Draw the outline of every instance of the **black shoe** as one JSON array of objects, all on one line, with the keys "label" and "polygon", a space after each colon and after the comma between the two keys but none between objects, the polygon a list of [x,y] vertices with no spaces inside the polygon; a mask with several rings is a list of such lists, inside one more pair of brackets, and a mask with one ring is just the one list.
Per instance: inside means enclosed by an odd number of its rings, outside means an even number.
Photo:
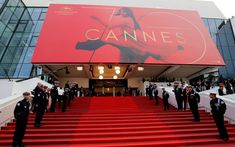
[{"label": "black shoe", "polygon": [[13,142],[12,147],[19,147],[20,146],[19,143],[17,143]]},{"label": "black shoe", "polygon": [[22,143],[18,146],[20,147],[24,147],[26,146]]},{"label": "black shoe", "polygon": [[227,136],[226,138],[222,138],[222,140],[226,142],[230,140],[229,139]]},{"label": "black shoe", "polygon": [[38,128],[42,125],[40,124],[35,124],[34,126]]}]

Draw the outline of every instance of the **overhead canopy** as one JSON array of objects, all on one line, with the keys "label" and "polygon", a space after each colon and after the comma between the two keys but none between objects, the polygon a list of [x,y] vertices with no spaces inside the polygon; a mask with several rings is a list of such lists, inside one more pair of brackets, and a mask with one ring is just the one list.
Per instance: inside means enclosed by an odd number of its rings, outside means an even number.
[{"label": "overhead canopy", "polygon": [[38,42],[32,61],[35,64],[82,64],[109,63],[130,64],[135,63],[161,65],[189,65],[212,66],[219,66],[224,65],[224,62],[199,16],[197,12],[193,11],[163,9],[141,8],[120,7],[112,6],[77,5],[68,5],[52,4],[49,8]]}]

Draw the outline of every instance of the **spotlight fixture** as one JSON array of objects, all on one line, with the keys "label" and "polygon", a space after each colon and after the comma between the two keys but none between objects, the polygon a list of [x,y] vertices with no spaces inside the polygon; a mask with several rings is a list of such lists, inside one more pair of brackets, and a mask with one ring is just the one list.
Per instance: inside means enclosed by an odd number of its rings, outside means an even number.
[{"label": "spotlight fixture", "polygon": [[119,69],[115,71],[117,73],[115,74],[120,74],[120,69]]},{"label": "spotlight fixture", "polygon": [[98,66],[98,70],[104,70],[104,66]]},{"label": "spotlight fixture", "polygon": [[77,66],[77,70],[80,71],[84,70],[83,69],[83,66]]},{"label": "spotlight fixture", "polygon": [[144,67],[138,67],[138,71],[143,71],[144,69]]},{"label": "spotlight fixture", "polygon": [[99,70],[100,75],[101,74],[104,74],[104,70]]},{"label": "spotlight fixture", "polygon": [[115,66],[114,69],[116,70],[120,70],[120,67],[119,66]]},{"label": "spotlight fixture", "polygon": [[114,74],[113,79],[117,79],[118,78],[116,74],[115,76]]},{"label": "spotlight fixture", "polygon": [[103,79],[103,76],[101,75],[100,74],[99,79]]}]

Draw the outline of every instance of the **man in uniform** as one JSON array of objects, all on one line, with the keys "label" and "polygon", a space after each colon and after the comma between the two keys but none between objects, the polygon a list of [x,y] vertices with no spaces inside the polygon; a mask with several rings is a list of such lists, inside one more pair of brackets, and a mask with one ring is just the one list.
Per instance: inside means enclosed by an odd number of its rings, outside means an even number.
[{"label": "man in uniform", "polygon": [[153,99],[153,86],[150,82],[148,93],[150,101],[151,100]]},{"label": "man in uniform", "polygon": [[183,101],[182,94],[182,90],[179,86],[179,83],[174,83],[174,88],[173,92],[175,93],[176,103],[177,101],[178,110],[182,110],[183,106],[182,107],[183,103],[182,105]]},{"label": "man in uniform", "polygon": [[20,101],[16,104],[16,106],[14,110],[14,116],[16,120],[16,124],[15,131],[13,139],[13,147],[24,147],[24,143],[23,145],[22,141],[24,137],[27,124],[28,120],[29,111],[29,107],[30,105],[29,100],[31,97],[29,92],[24,92],[23,95],[24,99]]},{"label": "man in uniform", "polygon": [[159,104],[158,95],[158,91],[156,83],[154,86],[154,94],[156,102],[156,106],[157,105]]},{"label": "man in uniform", "polygon": [[47,88],[49,87],[45,86],[43,87],[42,88],[42,92],[41,90],[40,96],[38,100],[38,103],[36,104],[37,108],[35,119],[35,127],[40,127],[41,125],[41,121],[46,110],[48,102],[48,96],[46,92],[47,92]]},{"label": "man in uniform", "polygon": [[70,95],[69,88],[65,88],[64,90],[63,97],[62,95],[63,99],[62,112],[65,112],[67,107],[67,103],[70,97]]},{"label": "man in uniform", "polygon": [[191,109],[194,119],[194,121],[200,122],[200,115],[198,109],[198,104],[200,101],[200,95],[194,91],[191,85],[189,85],[187,89],[188,89],[187,92],[188,101],[190,106],[190,111]]},{"label": "man in uniform", "polygon": [[162,88],[163,92],[162,91],[162,95],[164,106],[164,111],[167,110],[169,110],[169,105],[168,101],[169,97],[169,93],[164,89],[166,88]]},{"label": "man in uniform", "polygon": [[58,91],[59,81],[55,81],[54,84],[54,85],[51,89],[51,103],[50,112],[55,112],[56,103],[58,96]]},{"label": "man in uniform", "polygon": [[211,108],[211,112],[213,116],[215,122],[219,132],[219,136],[216,138],[221,139],[225,141],[228,141],[229,139],[227,131],[224,125],[224,115],[226,111],[226,106],[225,102],[221,99],[217,98],[215,93],[210,93],[210,95],[209,95],[211,99],[210,104]]}]

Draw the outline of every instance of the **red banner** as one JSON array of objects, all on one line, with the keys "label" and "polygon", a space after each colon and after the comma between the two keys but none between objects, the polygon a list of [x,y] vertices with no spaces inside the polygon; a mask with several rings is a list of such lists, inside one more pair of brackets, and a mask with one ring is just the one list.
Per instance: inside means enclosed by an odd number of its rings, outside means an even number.
[{"label": "red banner", "polygon": [[199,16],[197,12],[193,11],[163,9],[141,8],[120,7],[110,6],[76,5],[66,5],[52,4],[49,8],[38,42],[33,58],[32,62],[36,64],[55,64],[68,63],[72,64],[85,63],[134,63],[157,64],[163,64],[202,65],[224,65],[224,62]]}]

